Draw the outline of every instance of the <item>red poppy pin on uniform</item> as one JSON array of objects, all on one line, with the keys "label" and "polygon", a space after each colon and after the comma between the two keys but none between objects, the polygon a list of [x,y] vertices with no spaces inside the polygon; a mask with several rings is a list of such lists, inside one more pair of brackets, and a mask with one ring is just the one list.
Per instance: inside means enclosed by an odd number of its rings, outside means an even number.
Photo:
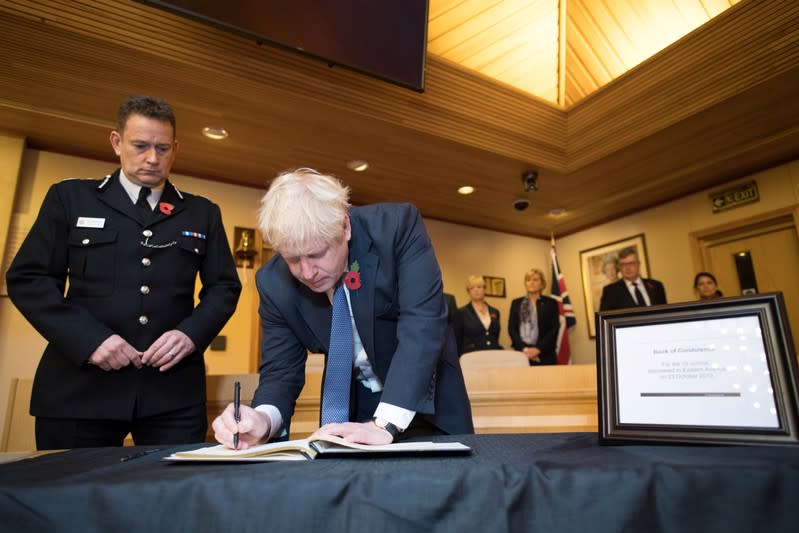
[{"label": "red poppy pin on uniform", "polygon": [[168,216],[171,215],[174,208],[174,205],[166,202],[160,202],[159,204],[159,208],[162,213]]}]

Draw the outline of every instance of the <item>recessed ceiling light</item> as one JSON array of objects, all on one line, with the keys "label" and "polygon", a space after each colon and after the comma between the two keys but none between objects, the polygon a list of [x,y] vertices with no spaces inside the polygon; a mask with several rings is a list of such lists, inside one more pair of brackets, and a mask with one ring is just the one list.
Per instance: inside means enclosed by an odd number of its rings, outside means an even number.
[{"label": "recessed ceiling light", "polygon": [[458,188],[457,192],[460,194],[464,195],[468,195],[473,193],[475,189],[471,186],[463,186],[459,188]]},{"label": "recessed ceiling light", "polygon": [[347,163],[347,167],[352,170],[358,172],[362,172],[368,169],[369,165],[367,161],[361,160],[352,160]]},{"label": "recessed ceiling light", "polygon": [[566,210],[563,208],[554,208],[549,211],[550,216],[555,217],[559,217],[565,214]]},{"label": "recessed ceiling light", "polygon": [[207,126],[202,129],[203,135],[210,139],[217,140],[221,140],[227,138],[229,134],[225,129],[221,127],[211,126]]}]

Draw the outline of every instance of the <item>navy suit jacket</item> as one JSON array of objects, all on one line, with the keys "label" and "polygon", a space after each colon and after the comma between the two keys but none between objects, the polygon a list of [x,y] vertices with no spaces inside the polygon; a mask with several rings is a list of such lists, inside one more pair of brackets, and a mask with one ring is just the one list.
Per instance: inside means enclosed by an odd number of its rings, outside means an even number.
[{"label": "navy suit jacket", "polygon": [[[445,432],[452,434],[472,433],[473,429],[469,402],[453,339],[447,326],[447,308],[443,297],[441,276],[431,243],[417,209],[409,204],[379,204],[350,209],[351,234],[348,265],[356,261],[360,264],[361,287],[350,291],[350,300],[356,326],[372,367],[383,384],[380,401],[416,412]],[[304,382],[307,352],[328,353],[332,311],[327,295],[313,292],[293,277],[282,256],[276,255],[256,273],[256,282],[260,297],[260,316],[262,328],[262,353],[259,384],[252,405],[272,404],[279,410],[287,429]]]},{"label": "navy suit jacket", "polygon": [[533,346],[524,343],[520,334],[520,307],[526,296],[512,300],[509,314],[508,331],[512,341],[513,350],[521,351],[526,347],[537,347],[540,351],[540,363],[530,362],[530,365],[552,365],[557,364],[557,339],[560,325],[558,304],[556,300],[541,294],[536,300],[539,334],[537,343]]},{"label": "navy suit jacket", "polygon": [[[600,302],[600,311],[604,311],[638,307],[626,286],[624,278],[609,284],[604,287]],[[663,284],[657,280],[642,278],[643,284],[648,295],[652,305],[658,305],[667,303],[665,291]]]}]

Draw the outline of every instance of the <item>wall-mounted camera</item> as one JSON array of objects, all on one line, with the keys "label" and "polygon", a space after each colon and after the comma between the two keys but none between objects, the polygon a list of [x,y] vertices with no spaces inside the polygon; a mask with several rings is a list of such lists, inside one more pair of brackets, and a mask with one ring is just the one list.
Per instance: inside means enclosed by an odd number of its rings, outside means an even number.
[{"label": "wall-mounted camera", "polygon": [[530,201],[528,199],[524,198],[520,198],[513,201],[513,208],[519,211],[523,211],[526,210],[529,206],[530,205]]},{"label": "wall-mounted camera", "polygon": [[533,170],[523,172],[521,177],[525,192],[533,192],[538,190],[537,179],[538,181],[538,172]]}]

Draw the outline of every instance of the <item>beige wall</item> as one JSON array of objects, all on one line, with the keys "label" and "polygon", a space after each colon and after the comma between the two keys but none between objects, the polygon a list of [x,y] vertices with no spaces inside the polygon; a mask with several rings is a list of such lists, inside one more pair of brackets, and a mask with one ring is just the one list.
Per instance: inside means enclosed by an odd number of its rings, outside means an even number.
[{"label": "beige wall", "polygon": [[[5,228],[9,226],[12,216],[14,205],[14,200],[25,144],[24,138],[0,134],[0,188],[4,193],[0,198],[0,228]],[[8,235],[7,231],[0,231],[0,251],[6,250]],[[0,252],[0,261],[3,256]]]},{"label": "beige wall", "polygon": [[[719,189],[701,192],[558,240],[557,247],[560,265],[567,282],[578,323],[569,339],[577,363],[588,363],[596,361],[594,339],[589,339],[584,299],[582,293],[581,270],[579,256],[580,251],[642,233],[645,237],[651,277],[663,281],[669,303],[694,299],[693,286],[694,268],[689,233],[799,204],[799,160],[793,162],[742,178],[721,188],[726,190],[738,182],[756,180],[761,198],[759,202],[713,214],[708,194]],[[789,314],[799,313],[799,302],[786,302]]]},{"label": "beige wall", "polygon": [[445,291],[454,295],[459,307],[465,305],[470,301],[466,289],[466,282],[469,275],[480,275],[505,278],[506,290],[506,298],[486,297],[487,302],[499,310],[501,322],[500,342],[506,350],[512,348],[507,330],[508,313],[511,300],[525,294],[523,278],[526,271],[534,267],[545,271],[548,282],[550,277],[549,252],[550,246],[548,241],[483,230],[427,219],[425,223],[436,251],[436,255],[441,267],[444,287]]},{"label": "beige wall", "polygon": [[[593,340],[588,337],[581,285],[579,251],[640,233],[645,233],[651,275],[664,282],[670,302],[693,298],[692,281],[694,273],[688,233],[799,203],[799,160],[740,180],[757,179],[762,201],[713,216],[706,191],[557,240],[558,255],[576,313],[577,325],[570,336],[574,363],[593,363],[595,358]],[[461,226],[429,219],[425,223],[431,236],[442,271],[445,290],[455,295],[460,306],[468,302],[464,281],[470,273],[502,277],[506,280],[506,298],[489,298],[489,303],[500,310],[502,317],[501,342],[508,348],[507,320],[510,301],[524,293],[523,273],[531,267],[541,268],[550,277],[549,242]],[[48,186],[66,177],[100,177],[115,169],[114,164],[25,149],[12,217],[12,226],[26,230],[32,224]],[[0,413],[0,428],[3,422],[9,381],[12,377],[32,378],[45,343],[20,315],[6,297],[0,299],[0,399],[4,400]],[[206,353],[209,374],[245,373],[249,370],[250,342],[257,322],[254,318],[257,300],[253,270],[239,272],[244,287],[237,311],[221,333],[227,336],[227,350]],[[176,175],[171,178],[180,189],[210,197],[222,207],[224,222],[231,242],[234,226],[255,227],[254,217],[262,191]]]}]

